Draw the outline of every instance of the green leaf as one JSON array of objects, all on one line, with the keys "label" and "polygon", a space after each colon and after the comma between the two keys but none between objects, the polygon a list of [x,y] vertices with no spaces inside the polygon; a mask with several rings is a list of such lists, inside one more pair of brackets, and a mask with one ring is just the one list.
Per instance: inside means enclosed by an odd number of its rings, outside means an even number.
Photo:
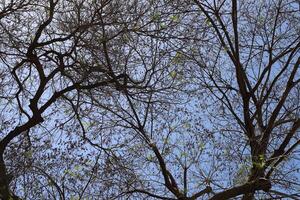
[{"label": "green leaf", "polygon": [[253,164],[256,168],[260,169],[264,168],[265,164],[263,161],[263,163],[255,162]]},{"label": "green leaf", "polygon": [[168,142],[168,138],[165,138],[164,140],[164,144],[167,144]]},{"label": "green leaf", "polygon": [[205,144],[201,142],[200,144],[199,142],[199,147],[201,151],[205,149]]},{"label": "green leaf", "polygon": [[241,184],[245,182],[246,180],[247,182],[247,179],[249,171],[249,166],[248,166],[245,164],[240,164],[238,167],[238,172],[237,170],[236,177],[234,179],[234,183],[237,184]]},{"label": "green leaf", "polygon": [[258,157],[260,161],[264,161],[264,155],[262,154],[261,153]]},{"label": "green leaf", "polygon": [[67,174],[73,177],[76,177],[76,175],[73,171],[69,170],[65,170],[65,174]]},{"label": "green leaf", "polygon": [[91,127],[92,125],[92,123],[90,122],[82,122],[82,124],[85,130],[86,129],[87,129]]},{"label": "green leaf", "polygon": [[147,158],[148,161],[153,161],[153,156],[152,155],[148,155]]},{"label": "green leaf", "polygon": [[183,157],[187,157],[187,153],[185,152],[181,152],[181,156]]},{"label": "green leaf", "polygon": [[223,46],[223,50],[226,52],[230,50],[225,46]]},{"label": "green leaf", "polygon": [[259,16],[258,19],[258,23],[263,24],[264,23],[264,19],[266,19],[262,16]]},{"label": "green leaf", "polygon": [[193,47],[189,50],[193,53],[198,53],[198,49],[194,47]]},{"label": "green leaf", "polygon": [[206,25],[211,26],[211,23],[209,19],[207,19],[204,21]]},{"label": "green leaf", "polygon": [[174,15],[170,17],[170,20],[174,22],[179,22],[179,16],[178,15]]},{"label": "green leaf", "polygon": [[30,151],[26,151],[24,154],[26,158],[31,158],[33,153],[32,150],[28,150]]},{"label": "green leaf", "polygon": [[52,181],[50,180],[48,180],[48,185],[51,185],[49,186],[54,185]]},{"label": "green leaf", "polygon": [[78,198],[72,195],[70,196],[70,200],[78,200]]},{"label": "green leaf", "polygon": [[187,129],[191,128],[191,124],[187,122],[186,121],[183,125],[183,127]]},{"label": "green leaf", "polygon": [[124,35],[123,38],[124,42],[126,43],[130,41],[129,36],[128,35]]},{"label": "green leaf", "polygon": [[74,170],[78,171],[79,169],[80,171],[81,167],[80,165],[76,165],[74,168]]},{"label": "green leaf", "polygon": [[184,54],[180,53],[182,52],[177,52],[173,58],[172,58],[171,62],[175,64],[177,64],[181,63],[184,59],[185,58]]},{"label": "green leaf", "polygon": [[260,169],[264,168],[265,164],[265,158],[263,154],[259,154],[261,155],[258,155],[258,161],[257,162],[253,162],[253,166],[259,169]]},{"label": "green leaf", "polygon": [[152,17],[152,20],[155,21],[159,21],[161,17],[160,13],[154,13]]},{"label": "green leaf", "polygon": [[174,80],[176,78],[177,74],[177,72],[176,71],[172,71],[171,70],[170,75]]},{"label": "green leaf", "polygon": [[163,23],[161,23],[160,26],[161,29],[165,29],[167,26]]},{"label": "green leaf", "polygon": [[137,31],[141,28],[137,25],[136,24],[133,28],[132,27],[133,31]]}]

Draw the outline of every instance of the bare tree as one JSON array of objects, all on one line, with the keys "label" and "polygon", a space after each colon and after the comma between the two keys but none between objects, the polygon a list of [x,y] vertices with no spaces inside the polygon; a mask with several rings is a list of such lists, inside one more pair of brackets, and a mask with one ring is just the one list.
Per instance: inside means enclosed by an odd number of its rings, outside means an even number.
[{"label": "bare tree", "polygon": [[[60,189],[55,179],[35,163],[32,153],[44,147],[52,150],[56,126],[52,129],[54,121],[59,121],[62,117],[56,117],[55,113],[67,111],[57,104],[62,98],[68,101],[81,96],[81,91],[87,91],[100,87],[104,94],[114,89],[119,90],[125,87],[134,87],[149,80],[148,76],[153,72],[148,73],[144,80],[137,82],[127,75],[127,71],[121,60],[118,62],[117,51],[122,47],[125,34],[137,29],[144,24],[138,22],[140,17],[147,8],[142,9],[134,2],[121,4],[117,1],[51,1],[3,1],[1,7],[1,89],[3,93],[1,99],[2,119],[0,150],[0,193],[2,199],[19,199],[9,187],[14,183],[15,192],[25,197],[30,194],[26,190],[31,187],[25,185],[25,190],[17,181],[22,177],[35,182],[39,182],[43,185],[45,180],[49,181],[50,188],[57,188],[58,195],[51,192],[55,197],[65,198],[64,189]],[[46,124],[45,130],[50,132],[51,139],[41,138],[43,125]],[[107,50],[110,46],[114,47],[113,54]],[[67,117],[73,118],[75,115],[68,113]],[[125,11],[133,14],[123,16]],[[91,177],[96,170],[93,166]],[[41,196],[45,195],[45,191],[41,190]],[[68,145],[75,145],[69,140]],[[27,184],[29,180],[25,180],[23,184]],[[35,149],[36,145],[41,146]],[[28,172],[28,176],[24,176]]]},{"label": "bare tree", "polygon": [[[193,1],[198,11],[205,20],[208,31],[216,37],[210,42],[214,44],[209,50],[214,57],[210,57],[203,54],[194,56],[196,62],[203,70],[204,76],[200,77],[201,81],[210,91],[215,102],[222,107],[219,118],[222,129],[222,135],[239,144],[238,140],[244,140],[240,147],[235,147],[241,158],[246,159],[246,155],[250,154],[248,163],[250,169],[247,174],[248,178],[239,186],[218,193],[211,199],[229,198],[244,194],[243,199],[253,199],[256,190],[263,190],[273,197],[279,194],[276,190],[283,191],[282,187],[291,186],[291,192],[296,191],[297,184],[292,182],[293,178],[290,174],[289,165],[298,159],[295,152],[299,142],[299,103],[298,99],[299,91],[299,26],[297,22],[299,18],[299,9],[297,3],[292,1],[270,1],[258,2],[234,1],[221,1],[207,2]],[[291,157],[296,160],[288,162],[283,162]],[[290,170],[298,170],[295,166]],[[272,185],[275,190],[270,190]],[[290,197],[298,198],[291,195]]]},{"label": "bare tree", "polygon": [[174,1],[134,1],[122,2],[114,0],[88,1],[28,1],[3,1],[0,9],[1,38],[0,57],[1,122],[0,161],[0,198],[5,199],[177,199],[183,200],[240,198],[244,199],[284,197],[298,199],[297,189],[299,180],[297,176],[299,157],[297,150],[299,143],[299,41],[299,8],[297,2],[287,0],[269,1]]}]

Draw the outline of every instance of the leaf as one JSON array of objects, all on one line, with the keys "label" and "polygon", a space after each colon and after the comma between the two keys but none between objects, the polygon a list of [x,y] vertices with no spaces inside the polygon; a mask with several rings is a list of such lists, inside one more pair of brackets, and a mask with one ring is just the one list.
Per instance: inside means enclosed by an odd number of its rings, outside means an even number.
[{"label": "leaf", "polygon": [[183,157],[187,157],[187,153],[185,152],[181,152],[181,156]]},{"label": "leaf", "polygon": [[28,150],[30,151],[26,151],[24,154],[26,158],[31,158],[33,153],[32,150]]},{"label": "leaf", "polygon": [[148,159],[146,160],[153,161],[153,156],[152,155],[148,155],[147,158]]},{"label": "leaf", "polygon": [[161,17],[160,13],[154,13],[152,17],[152,20],[155,21],[159,21]]},{"label": "leaf", "polygon": [[171,62],[175,64],[177,64],[181,63],[184,59],[185,58],[184,54],[180,53],[182,52],[177,52],[173,58],[172,58]]},{"label": "leaf", "polygon": [[133,28],[133,31],[137,31],[141,28],[140,27],[139,25],[135,25]]},{"label": "leaf", "polygon": [[71,176],[72,177],[76,177],[76,174],[70,170],[65,170],[65,174],[67,174]]},{"label": "leaf", "polygon": [[177,72],[176,71],[172,71],[171,73],[170,71],[170,75],[174,80],[176,78],[177,74]]},{"label": "leaf", "polygon": [[78,198],[72,195],[70,196],[70,200],[78,200]]},{"label": "leaf", "polygon": [[130,41],[130,39],[128,35],[124,35],[123,38],[124,42],[126,43]]},{"label": "leaf", "polygon": [[199,142],[199,147],[201,151],[205,149],[205,145],[202,141],[200,144]]},{"label": "leaf", "polygon": [[87,129],[91,127],[92,125],[92,123],[90,122],[82,122],[82,124],[85,130],[86,129]]},{"label": "leaf", "polygon": [[260,161],[264,161],[264,156],[265,155],[261,154],[258,156],[259,160]]},{"label": "leaf", "polygon": [[259,16],[258,19],[258,23],[263,24],[264,22],[264,17],[263,16]]},{"label": "leaf", "polygon": [[254,167],[255,167],[259,169],[260,169],[264,168],[265,164],[264,162],[255,162],[253,163]]},{"label": "leaf", "polygon": [[66,114],[70,114],[72,112],[69,110],[64,110],[65,115]]},{"label": "leaf", "polygon": [[178,15],[174,15],[170,17],[170,20],[174,22],[179,22],[179,16]]},{"label": "leaf", "polygon": [[246,180],[247,182],[247,179],[249,171],[249,166],[248,166],[244,164],[240,164],[238,167],[238,172],[237,170],[236,177],[234,179],[234,183],[237,184],[241,184],[245,182]]},{"label": "leaf", "polygon": [[74,170],[78,171],[79,169],[80,171],[81,167],[80,165],[76,165],[74,168]]},{"label": "leaf", "polygon": [[50,180],[48,180],[48,185],[52,186],[53,185],[55,184]]},{"label": "leaf", "polygon": [[261,155],[258,155],[258,162],[253,162],[254,167],[259,168],[257,169],[261,169],[264,168],[265,164],[265,158],[263,154],[259,154]]},{"label": "leaf", "polygon": [[164,144],[167,144],[168,142],[168,138],[165,138],[164,140]]},{"label": "leaf", "polygon": [[193,47],[189,50],[193,53],[198,53],[198,49],[194,47]]},{"label": "leaf", "polygon": [[187,129],[191,128],[191,124],[187,122],[186,121],[183,125],[183,127]]},{"label": "leaf", "polygon": [[167,26],[163,23],[161,23],[160,26],[161,29],[165,29]]},{"label": "leaf", "polygon": [[211,26],[211,23],[209,19],[205,19],[205,21],[204,21],[206,25]]},{"label": "leaf", "polygon": [[225,46],[223,46],[223,50],[226,52],[230,50]]}]

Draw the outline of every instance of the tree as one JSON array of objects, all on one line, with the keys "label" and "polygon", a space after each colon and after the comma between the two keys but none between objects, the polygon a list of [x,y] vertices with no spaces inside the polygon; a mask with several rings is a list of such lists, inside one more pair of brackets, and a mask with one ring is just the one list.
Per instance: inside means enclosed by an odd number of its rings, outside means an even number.
[{"label": "tree", "polygon": [[[261,178],[265,178],[270,181],[267,187],[259,188],[268,191],[272,185],[291,185],[289,178],[281,177],[291,172],[277,168],[296,148],[299,143],[299,135],[298,131],[299,125],[298,112],[299,104],[297,99],[299,84],[299,33],[299,26],[295,24],[295,19],[299,19],[299,12],[298,5],[289,1],[268,1],[255,4],[245,1],[222,2],[214,4],[205,4],[198,1],[194,1],[198,8],[205,16],[218,41],[219,56],[216,60],[215,69],[221,73],[216,76],[206,70],[208,76],[204,82],[225,108],[221,117],[236,121],[236,125],[243,134],[246,139],[251,160],[250,171],[248,175],[248,182],[254,181]],[[255,193],[242,191],[243,199],[252,199]],[[253,12],[259,13],[255,18],[248,15]],[[224,74],[224,70],[232,71],[233,75]],[[231,63],[221,61],[224,55]],[[216,65],[223,63],[223,69]],[[226,192],[219,194],[226,195]]]},{"label": "tree", "polygon": [[22,0],[2,3],[0,13],[1,33],[1,58],[0,87],[2,92],[1,101],[0,182],[0,195],[2,199],[177,199],[221,199],[240,198],[244,199],[285,197],[297,199],[298,176],[299,114],[299,50],[300,46],[299,29],[299,8],[296,2],[285,0],[256,2],[248,1],[138,1],[119,2],[114,0],[88,1],[55,1],[41,2]]},{"label": "tree", "polygon": [[[58,104],[61,99],[68,101],[79,98],[82,92],[101,87],[107,94],[111,88],[118,90],[123,87],[135,87],[148,80],[146,79],[140,83],[136,82],[126,75],[126,69],[121,66],[112,66],[112,62],[117,63],[109,57],[108,42],[118,37],[115,41],[110,43],[117,50],[118,46],[122,48],[120,41],[126,33],[130,32],[139,21],[140,12],[134,14],[130,17],[122,18],[123,9],[137,9],[130,4],[121,4],[116,1],[102,1],[98,3],[94,1],[72,1],[64,2],[51,0],[47,2],[21,1],[2,2],[1,15],[2,36],[1,67],[1,82],[3,94],[1,101],[1,108],[4,113],[2,120],[0,151],[0,194],[3,199],[17,198],[12,190],[26,197],[31,194],[36,198],[37,193],[27,192],[27,188],[37,190],[27,185],[25,188],[17,182],[19,178],[30,179],[23,182],[27,184],[38,179],[37,185],[43,185],[46,180],[57,189],[61,198],[63,192],[49,175],[39,167],[38,162],[34,165],[34,153],[44,148],[51,150],[54,144],[51,140],[55,138],[56,126],[50,132],[51,134],[49,138],[42,137],[43,130],[41,130],[42,124],[46,124],[45,130],[51,127],[64,116],[73,118],[75,114],[63,113],[69,111],[63,109],[64,103]],[[96,55],[96,51],[101,49],[101,53]],[[70,140],[67,145],[74,145]],[[42,189],[41,196],[46,195]],[[13,190],[9,186],[14,184]],[[54,116],[62,111],[61,115]],[[39,131],[36,135],[33,131]],[[51,151],[50,155],[56,154]],[[38,148],[34,149],[36,143]]]}]

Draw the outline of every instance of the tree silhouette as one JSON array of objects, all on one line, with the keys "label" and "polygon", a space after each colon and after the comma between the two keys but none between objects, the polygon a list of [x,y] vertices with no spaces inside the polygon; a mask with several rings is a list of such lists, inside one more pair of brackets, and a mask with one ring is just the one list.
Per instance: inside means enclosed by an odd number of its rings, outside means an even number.
[{"label": "tree silhouette", "polygon": [[208,199],[266,199],[283,198],[298,199],[299,175],[299,85],[300,42],[299,33],[299,6],[297,2],[287,0],[265,1],[198,1],[166,1],[156,0],[146,1],[86,0],[50,1],[15,0],[2,2],[0,9],[1,41],[0,88],[1,129],[0,136],[0,199],[178,199],[185,200]]}]

